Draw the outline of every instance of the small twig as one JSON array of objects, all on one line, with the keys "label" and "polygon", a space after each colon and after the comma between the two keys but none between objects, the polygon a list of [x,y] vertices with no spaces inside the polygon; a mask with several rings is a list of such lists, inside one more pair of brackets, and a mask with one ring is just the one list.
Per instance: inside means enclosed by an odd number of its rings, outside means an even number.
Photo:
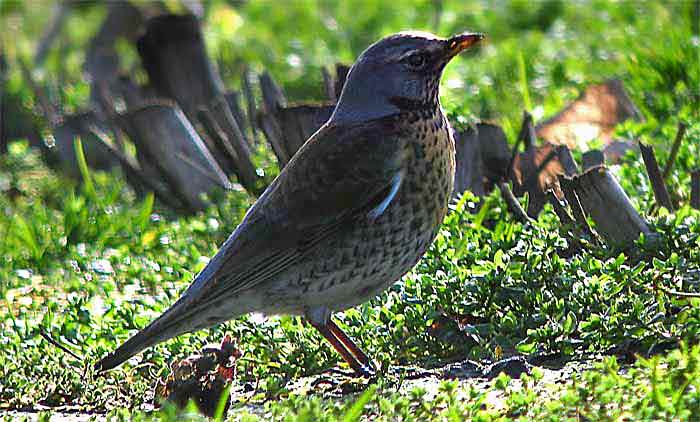
[{"label": "small twig", "polygon": [[674,296],[686,298],[700,298],[700,292],[694,293],[696,292],[683,292],[672,290],[664,286],[660,285],[657,284],[658,289],[662,291],[667,294]]},{"label": "small twig", "polygon": [[74,358],[82,362],[84,359],[79,356],[55,340],[47,333],[43,329],[39,328],[39,334],[48,342]]},{"label": "small twig", "polygon": [[654,194],[657,204],[666,208],[670,211],[673,211],[674,209],[670,196],[663,179],[652,147],[646,145],[640,141],[639,144],[643,159]]},{"label": "small twig", "polygon": [[672,149],[670,155],[663,172],[663,180],[667,179],[669,176],[678,154],[679,148],[685,134],[687,127],[684,122],[679,122],[677,132]]},{"label": "small twig", "polygon": [[574,225],[575,221],[566,208],[562,205],[561,201],[557,198],[553,190],[549,189],[546,193],[548,200],[552,206],[562,225]]},{"label": "small twig", "polygon": [[498,185],[500,191],[510,211],[514,216],[516,220],[524,224],[532,223],[532,219],[526,213],[514,195],[507,183],[508,182],[500,182]]}]

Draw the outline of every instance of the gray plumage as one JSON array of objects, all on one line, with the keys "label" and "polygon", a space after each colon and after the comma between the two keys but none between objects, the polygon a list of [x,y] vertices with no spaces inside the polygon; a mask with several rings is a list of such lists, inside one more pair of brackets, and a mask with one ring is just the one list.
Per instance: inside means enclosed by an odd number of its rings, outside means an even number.
[{"label": "gray plumage", "polygon": [[[179,300],[163,314],[95,366],[102,370],[113,368],[142,350],[172,337],[214,325],[253,311],[304,315],[336,348],[345,346],[352,355],[367,358],[342,333],[328,334],[331,314],[359,304],[381,292],[413,267],[432,242],[445,215],[453,184],[455,160],[452,132],[439,104],[438,93],[439,80],[444,66],[453,56],[481,39],[480,34],[464,34],[446,39],[423,33],[401,33],[384,38],[367,49],[352,67],[333,116],[302,147],[248,212],[241,223]],[[349,355],[338,349],[347,361]],[[359,364],[350,362],[357,371]]]}]

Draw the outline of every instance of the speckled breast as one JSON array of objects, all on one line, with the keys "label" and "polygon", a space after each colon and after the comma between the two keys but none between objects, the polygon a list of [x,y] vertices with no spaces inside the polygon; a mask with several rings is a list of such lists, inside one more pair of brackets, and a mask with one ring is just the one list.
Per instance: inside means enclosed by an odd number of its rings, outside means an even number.
[{"label": "speckled breast", "polygon": [[446,214],[453,187],[455,167],[455,146],[447,120],[441,112],[412,112],[406,120],[410,127],[405,145],[407,157],[404,179],[397,195],[382,215],[374,221],[368,219],[359,223],[348,235],[334,240],[332,245],[316,257],[312,275],[316,282],[305,283],[305,290],[318,294],[304,295],[304,300],[308,307],[325,306],[332,310],[343,310],[361,303],[378,294],[396,281],[416,264],[433,241]]}]

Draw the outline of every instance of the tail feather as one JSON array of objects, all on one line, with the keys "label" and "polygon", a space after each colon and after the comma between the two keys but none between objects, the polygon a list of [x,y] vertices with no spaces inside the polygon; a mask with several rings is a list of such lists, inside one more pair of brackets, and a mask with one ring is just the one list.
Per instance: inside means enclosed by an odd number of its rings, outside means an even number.
[{"label": "tail feather", "polygon": [[114,351],[96,363],[95,370],[101,372],[113,369],[140,352],[149,347],[182,334],[210,326],[222,321],[217,321],[205,312],[193,313],[191,308],[199,302],[207,302],[207,287],[217,276],[223,260],[223,255],[220,251],[198,275],[190,286],[180,299],[146,327],[134,335]]},{"label": "tail feather", "polygon": [[174,337],[197,329],[191,321],[180,321],[176,324],[173,324],[179,317],[183,308],[185,296],[183,297],[164,313],[145,328],[140,331],[115,350],[96,363],[95,368],[96,372],[101,372],[113,369],[140,352],[149,347]]}]

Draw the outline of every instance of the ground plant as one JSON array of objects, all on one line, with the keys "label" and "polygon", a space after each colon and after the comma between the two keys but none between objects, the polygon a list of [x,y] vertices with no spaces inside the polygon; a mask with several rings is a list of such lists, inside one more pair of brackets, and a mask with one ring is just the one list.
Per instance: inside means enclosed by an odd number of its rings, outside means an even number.
[{"label": "ground plant", "polygon": [[[270,72],[294,101],[322,100],[322,67],[351,62],[368,44],[387,34],[408,29],[426,30],[446,36],[468,29],[488,34],[482,48],[450,64],[442,80],[442,105],[453,121],[467,126],[478,119],[498,123],[514,143],[525,109],[539,122],[553,115],[593,84],[617,77],[645,119],[621,124],[614,131],[618,139],[652,145],[661,164],[668,160],[679,123],[687,128],[666,184],[678,209],[658,208],[640,153],[633,150],[609,168],[658,237],[653,243],[642,237],[629,249],[590,244],[574,252],[551,205],[527,225],[515,220],[497,190],[480,198],[468,192],[454,200],[436,241],[415,268],[379,297],[338,315],[339,324],[378,362],[378,378],[370,382],[333,375],[329,368],[348,369],[332,348],[298,317],[247,315],[211,329],[184,335],[149,349],[101,377],[91,366],[172,304],[245,215],[254,198],[238,189],[215,198],[211,207],[188,217],[173,213],[150,194],[136,195],[120,171],[102,172],[80,165],[80,178],[70,178],[48,167],[26,139],[12,140],[0,164],[0,419],[40,420],[79,415],[112,420],[204,420],[192,405],[183,411],[168,403],[154,410],[154,386],[168,375],[171,363],[231,334],[240,352],[229,411],[218,419],[301,421],[611,421],[700,420],[700,211],[689,206],[691,172],[700,166],[700,4],[696,1],[421,1],[384,2],[372,0],[267,2],[207,0],[203,28],[209,56],[213,57],[227,86],[238,86],[241,66]],[[98,4],[80,2],[43,65],[34,72],[65,111],[79,110],[89,102],[89,88],[81,73],[85,49],[106,11]],[[7,62],[2,82],[3,120],[10,100],[32,110],[37,101],[15,63],[33,54],[53,3],[2,1],[0,5],[0,43]],[[467,360],[481,369],[512,355],[525,358],[533,368],[521,374],[497,371],[487,376],[446,378],[440,368]],[[260,143],[253,160],[270,181],[278,171],[271,152]],[[139,65],[132,45],[118,45],[126,68]],[[165,1],[173,11],[183,10],[179,2]]]}]

